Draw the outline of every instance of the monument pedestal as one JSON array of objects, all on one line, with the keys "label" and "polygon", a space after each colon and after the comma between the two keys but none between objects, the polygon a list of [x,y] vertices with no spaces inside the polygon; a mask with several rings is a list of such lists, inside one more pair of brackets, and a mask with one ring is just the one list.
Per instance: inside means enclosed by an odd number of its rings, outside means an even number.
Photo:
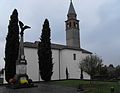
[{"label": "monument pedestal", "polygon": [[37,85],[34,85],[34,84],[31,79],[30,80],[27,74],[27,64],[26,60],[23,60],[23,58],[20,62],[19,61],[17,65],[16,63],[16,73],[15,77],[10,81],[12,81],[7,87],[12,89],[16,89],[25,88],[37,87]]},{"label": "monument pedestal", "polygon": [[23,58],[19,58],[21,59],[17,61],[16,68],[16,72],[15,79],[17,80],[16,83],[25,84],[23,83],[28,83],[28,79],[27,70],[27,61]]}]

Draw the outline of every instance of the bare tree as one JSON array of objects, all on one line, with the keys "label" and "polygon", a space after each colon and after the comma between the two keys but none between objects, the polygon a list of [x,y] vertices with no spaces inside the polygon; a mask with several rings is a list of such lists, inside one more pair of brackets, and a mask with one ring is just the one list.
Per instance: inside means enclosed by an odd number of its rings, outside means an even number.
[{"label": "bare tree", "polygon": [[92,55],[88,56],[82,60],[79,64],[79,68],[82,69],[82,70],[90,75],[90,79],[92,80],[94,76],[98,71],[99,69],[98,68],[102,67],[103,63],[102,65],[102,59],[100,58],[96,55]]}]

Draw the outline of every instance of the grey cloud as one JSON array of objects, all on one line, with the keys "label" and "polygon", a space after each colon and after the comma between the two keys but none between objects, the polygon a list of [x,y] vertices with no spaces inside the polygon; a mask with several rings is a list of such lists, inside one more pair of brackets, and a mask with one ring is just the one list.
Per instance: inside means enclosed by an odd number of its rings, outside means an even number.
[{"label": "grey cloud", "polygon": [[[91,51],[103,57],[106,64],[112,63],[119,64],[118,62],[120,53],[117,51],[120,51],[120,40],[119,42],[120,36],[119,38],[120,32],[120,12],[119,14],[120,6],[120,0],[81,0],[79,1],[75,0],[73,1],[75,8],[75,9],[78,15],[78,19],[80,20],[81,33],[80,31],[81,37],[81,43],[82,47]],[[2,0],[0,4],[0,10],[1,12],[0,19],[2,22],[0,25],[0,42],[5,45],[5,39],[7,32],[7,27],[9,19],[9,17],[11,14],[14,8],[17,8],[18,10],[19,15],[19,19],[25,23],[26,24],[31,26],[32,28],[25,32],[25,41],[31,41],[33,42],[40,39],[39,38],[41,33],[42,25],[44,21],[45,18],[48,18],[50,22],[50,25],[52,33],[52,42],[58,43],[65,44],[65,25],[64,21],[66,20],[69,5],[69,1],[65,0],[34,0],[34,3],[33,0],[16,0],[10,1],[6,0]],[[4,57],[4,52],[0,51],[0,58]],[[0,45],[1,49],[4,46]],[[2,60],[3,61],[1,58],[0,61]]]},{"label": "grey cloud", "polygon": [[102,6],[98,12],[98,17],[100,21],[99,22],[94,28],[95,29],[91,29],[93,30],[89,32],[91,33],[88,33],[88,35],[87,40],[88,38],[87,44],[88,42],[87,47],[88,45],[90,49],[95,52],[102,56],[104,58],[104,62],[107,64],[112,63],[116,65],[120,64],[119,63],[120,57],[119,59],[120,52],[117,51],[120,51],[120,47],[119,49],[120,43],[119,39],[120,31],[120,18],[119,14],[120,15],[119,11],[120,9],[120,4],[119,6],[120,2],[118,5],[118,1],[115,1],[117,2],[107,4],[107,5]]}]

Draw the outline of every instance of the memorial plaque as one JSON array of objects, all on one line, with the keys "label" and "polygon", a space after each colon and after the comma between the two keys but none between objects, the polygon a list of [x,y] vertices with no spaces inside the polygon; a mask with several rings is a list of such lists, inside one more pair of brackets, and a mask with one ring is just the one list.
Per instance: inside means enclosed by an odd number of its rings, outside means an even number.
[{"label": "memorial plaque", "polygon": [[20,74],[26,74],[26,65],[20,65]]}]

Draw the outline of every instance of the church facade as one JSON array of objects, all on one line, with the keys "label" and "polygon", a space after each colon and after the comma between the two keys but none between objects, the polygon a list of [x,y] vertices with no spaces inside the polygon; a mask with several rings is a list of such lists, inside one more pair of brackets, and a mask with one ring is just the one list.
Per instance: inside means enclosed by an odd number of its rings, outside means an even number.
[{"label": "church facade", "polygon": [[[77,20],[77,15],[74,8],[72,1],[71,0],[67,16],[67,20],[65,21],[66,25],[66,45],[52,44],[51,43],[52,52],[53,64],[54,62],[53,69],[53,74],[51,79],[53,80],[57,80],[66,79],[66,67],[68,70],[70,80],[71,79],[80,79],[81,70],[80,70],[79,66],[79,62],[84,58],[87,56],[92,54],[92,53],[86,50],[81,48],[80,45],[80,35],[79,30],[80,32],[79,24],[79,20]],[[39,72],[38,56],[37,51],[38,51],[37,46],[38,48],[38,43],[36,40],[34,43],[30,42],[25,42],[24,45],[25,56],[27,61],[27,72],[29,77],[34,81],[41,81],[40,75]],[[86,79],[90,79],[90,77],[87,73],[83,72],[83,78]]]}]

